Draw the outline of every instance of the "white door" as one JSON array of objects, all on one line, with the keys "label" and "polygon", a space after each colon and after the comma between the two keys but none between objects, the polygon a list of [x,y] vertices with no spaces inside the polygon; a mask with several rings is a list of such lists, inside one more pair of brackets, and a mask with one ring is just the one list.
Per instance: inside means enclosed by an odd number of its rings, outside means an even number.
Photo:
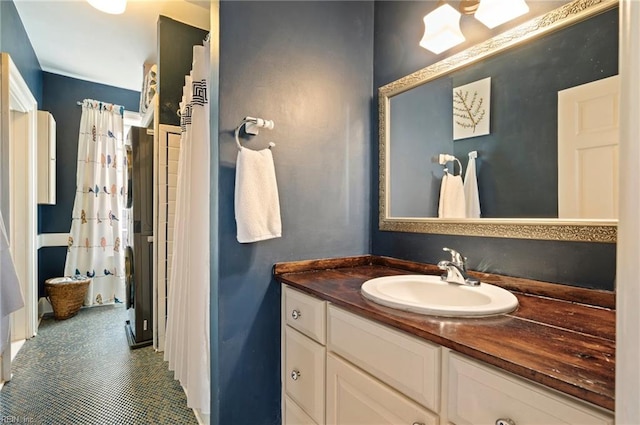
[{"label": "white door", "polygon": [[618,75],[558,92],[558,198],[559,218],[568,219],[580,218],[591,219],[618,219],[618,154],[619,132],[619,96],[620,92]]},{"label": "white door", "polygon": [[178,165],[181,131],[179,126],[160,125],[157,140],[156,164],[154,180],[157,184],[155,200],[155,207],[157,211],[154,215],[156,241],[154,245],[155,255],[155,268],[156,276],[154,280],[154,311],[156,315],[154,321],[154,348],[160,351],[164,351],[167,310],[166,312],[168,288],[170,284],[174,231],[173,233],[176,205],[176,198]]}]

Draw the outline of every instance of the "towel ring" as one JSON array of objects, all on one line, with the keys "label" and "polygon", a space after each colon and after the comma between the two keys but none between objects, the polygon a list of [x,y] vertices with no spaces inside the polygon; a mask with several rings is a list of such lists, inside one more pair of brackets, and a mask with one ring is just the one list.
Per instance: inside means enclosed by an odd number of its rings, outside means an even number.
[{"label": "towel ring", "polygon": [[[274,122],[270,120],[265,120],[261,118],[245,117],[242,121],[236,128],[234,132],[235,140],[239,151],[243,148],[240,142],[239,137],[239,133],[241,128],[245,125],[245,130],[248,134],[257,135],[259,128],[274,129]],[[275,147],[275,143],[269,141],[269,149]]]},{"label": "towel ring", "polygon": [[[444,171],[448,173],[448,168],[447,170],[446,163],[449,162],[454,161],[458,163],[459,169],[460,170],[459,175],[462,175],[462,166],[460,161],[455,156],[448,154],[439,154],[438,159],[439,157],[439,163],[440,165],[444,165]],[[455,175],[455,167],[454,165],[451,175]]]}]

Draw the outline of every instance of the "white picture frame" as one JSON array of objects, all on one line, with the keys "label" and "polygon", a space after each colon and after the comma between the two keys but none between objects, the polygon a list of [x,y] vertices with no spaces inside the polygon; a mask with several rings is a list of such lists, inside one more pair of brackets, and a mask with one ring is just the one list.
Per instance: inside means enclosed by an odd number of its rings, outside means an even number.
[{"label": "white picture frame", "polygon": [[453,88],[453,101],[452,105],[453,125],[453,140],[458,140],[490,134],[490,106],[491,84],[491,76],[487,78]]}]

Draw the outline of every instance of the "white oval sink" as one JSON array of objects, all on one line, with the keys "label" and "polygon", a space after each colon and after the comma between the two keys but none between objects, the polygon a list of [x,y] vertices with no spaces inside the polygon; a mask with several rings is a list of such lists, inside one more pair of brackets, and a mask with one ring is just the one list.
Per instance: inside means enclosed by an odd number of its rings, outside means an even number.
[{"label": "white oval sink", "polygon": [[487,316],[511,312],[517,308],[518,304],[517,298],[510,292],[500,287],[484,283],[474,287],[444,282],[439,276],[429,275],[400,275],[376,278],[366,281],[362,286],[361,290],[364,297],[372,301],[385,306],[416,313],[452,317],[472,317]]}]

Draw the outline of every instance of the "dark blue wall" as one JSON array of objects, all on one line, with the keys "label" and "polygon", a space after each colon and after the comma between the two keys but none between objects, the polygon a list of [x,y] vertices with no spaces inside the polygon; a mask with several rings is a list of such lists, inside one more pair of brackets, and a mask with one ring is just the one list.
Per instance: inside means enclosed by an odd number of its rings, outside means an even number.
[{"label": "dark blue wall", "polygon": [[[212,346],[214,360],[213,382],[219,382],[219,388],[212,388],[212,416],[222,424],[280,424],[280,287],[272,278],[271,269],[275,262],[302,259],[357,255],[369,252],[370,165],[373,40],[373,2],[263,2],[220,2],[220,73],[219,256],[219,305],[212,305],[212,328],[217,326],[219,337]],[[264,149],[270,140],[277,144],[273,151],[282,211],[283,237],[251,244],[238,244],[234,216],[234,181],[237,150],[233,137],[233,129],[247,115],[275,120],[275,129],[242,141],[248,148]]]},{"label": "dark blue wall", "polygon": [[177,113],[182,96],[185,75],[189,75],[192,67],[192,60],[193,56],[192,45],[202,45],[208,31],[185,24],[165,16],[160,16],[158,20],[157,32],[158,40],[158,84],[159,102],[160,108],[159,123],[180,126],[180,119]]},{"label": "dark blue wall", "polygon": [[[76,180],[76,169],[78,138],[82,109],[76,102],[89,98],[122,105],[126,110],[137,111],[139,107],[139,92],[104,85],[50,73],[43,72],[43,101],[39,109],[49,111],[56,121],[56,155],[57,159],[56,180],[56,205],[38,205],[38,233],[69,233],[71,224],[71,215],[75,198]],[[63,276],[66,248],[61,247],[42,248],[39,257],[39,295],[43,295],[43,282],[50,277]]]},{"label": "dark blue wall", "polygon": [[16,8],[12,0],[4,0],[0,2],[0,51],[9,53],[13,61],[16,65],[39,105],[41,105],[43,99],[42,84],[42,71],[40,65]]},{"label": "dark blue wall", "polygon": [[[402,233],[396,232],[380,232],[377,225],[378,211],[378,161],[374,160],[371,177],[373,184],[371,208],[372,232],[372,250],[374,254],[391,256],[411,260],[432,263],[444,258],[442,247],[447,246],[459,250],[468,257],[470,269],[585,287],[613,290],[615,285],[615,244],[563,242]],[[391,1],[387,2],[375,2],[374,67],[374,83],[377,96],[377,88],[462,50],[493,35],[471,18],[463,18],[463,32],[469,37],[467,42],[438,56],[420,47],[418,42],[424,29],[421,17],[434,8],[435,2]],[[564,2],[527,2],[534,12],[532,16],[553,8]],[[378,146],[375,137],[372,143],[372,158],[378,158]],[[493,33],[505,31],[505,25],[495,29]]]}]

